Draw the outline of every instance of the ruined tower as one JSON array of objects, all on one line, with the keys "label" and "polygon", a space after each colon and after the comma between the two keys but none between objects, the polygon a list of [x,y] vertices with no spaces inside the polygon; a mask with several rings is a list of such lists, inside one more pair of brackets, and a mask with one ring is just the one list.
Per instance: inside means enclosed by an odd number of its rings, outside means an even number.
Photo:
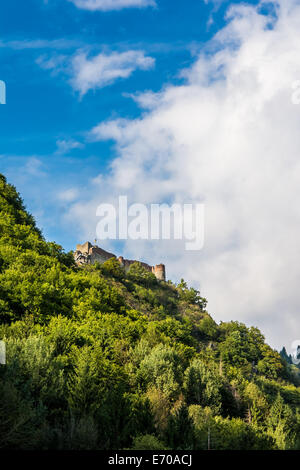
[{"label": "ruined tower", "polygon": [[158,280],[165,281],[166,279],[165,266],[164,264],[160,264],[158,265],[154,265],[156,266],[152,267],[152,271],[155,275]]}]

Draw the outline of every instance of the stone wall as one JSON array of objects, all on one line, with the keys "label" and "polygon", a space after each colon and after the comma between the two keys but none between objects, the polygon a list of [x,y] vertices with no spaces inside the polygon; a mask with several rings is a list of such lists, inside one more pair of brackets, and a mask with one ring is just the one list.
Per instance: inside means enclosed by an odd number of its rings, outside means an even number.
[{"label": "stone wall", "polygon": [[[112,258],[117,258],[114,254],[110,253],[95,245],[93,245],[89,242],[82,244],[77,244],[76,249],[74,253],[74,257],[75,261],[78,265],[89,264],[93,264],[98,261],[101,264],[108,260]],[[166,280],[165,266],[161,264],[155,266],[151,266],[143,262],[139,262],[147,271],[151,272],[155,275],[158,280],[162,281]],[[121,256],[117,259],[127,272],[131,265],[137,261],[135,260],[126,260]]]}]

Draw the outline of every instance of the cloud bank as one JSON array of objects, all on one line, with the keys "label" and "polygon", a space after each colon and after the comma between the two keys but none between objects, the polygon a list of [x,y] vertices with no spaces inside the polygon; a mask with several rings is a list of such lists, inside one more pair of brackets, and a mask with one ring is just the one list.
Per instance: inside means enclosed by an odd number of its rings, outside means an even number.
[{"label": "cloud bank", "polygon": [[82,221],[81,230],[82,238],[94,236],[96,224],[95,215],[97,205],[126,193],[132,202],[205,202],[205,248],[200,252],[187,253],[179,242],[127,242],[124,248],[126,256],[139,256],[154,263],[162,261],[166,263],[168,276],[173,279],[183,278],[201,288],[202,295],[208,298],[209,310],[218,321],[237,320],[260,327],[274,347],[288,346],[299,336],[300,280],[300,131],[300,107],[292,103],[292,85],[300,76],[300,8],[298,0],[281,0],[276,3],[276,13],[269,16],[261,13],[259,7],[240,5],[232,6],[228,12],[228,23],[215,37],[190,68],[181,72],[186,81],[181,85],[167,86],[159,93],[145,93],[135,98],[143,110],[142,116],[135,120],[119,119],[100,123],[89,134],[93,140],[114,139],[117,156],[113,162],[110,177],[100,177],[92,182],[84,202],[73,204],[69,214],[70,218]]},{"label": "cloud bank", "polygon": [[126,8],[144,8],[150,6],[155,6],[156,4],[155,0],[67,0],[74,4],[78,8],[87,10],[92,11],[103,11],[120,10]]}]

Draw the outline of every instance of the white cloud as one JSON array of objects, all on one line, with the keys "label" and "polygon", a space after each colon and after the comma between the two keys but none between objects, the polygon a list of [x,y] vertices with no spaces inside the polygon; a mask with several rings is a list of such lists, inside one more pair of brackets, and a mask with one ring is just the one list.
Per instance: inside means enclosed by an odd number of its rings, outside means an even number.
[{"label": "white cloud", "polygon": [[42,177],[46,176],[46,173],[43,168],[44,165],[43,165],[42,161],[37,158],[33,156],[28,158],[26,163],[23,168],[24,173],[31,176],[38,177]]},{"label": "white cloud", "polygon": [[68,67],[69,59],[67,55],[60,54],[56,54],[49,56],[47,54],[43,54],[37,58],[36,62],[39,66],[45,70],[52,70],[54,74],[58,74],[61,73],[66,74],[68,69]]},{"label": "white cloud", "polygon": [[38,59],[37,63],[43,68],[47,70],[52,70],[56,73],[62,73],[70,77],[69,81],[73,89],[79,92],[82,96],[92,89],[102,88],[111,84],[120,79],[124,79],[130,77],[135,70],[149,70],[154,66],[155,62],[153,58],[146,56],[143,51],[135,50],[130,50],[125,52],[119,52],[101,53],[89,58],[87,53],[83,51],[79,51],[73,56],[69,58],[64,55],[56,55],[49,58],[42,56]]},{"label": "white cloud", "polygon": [[201,292],[209,301],[209,310],[217,320],[236,320],[259,326],[273,346],[289,345],[299,336],[300,280],[300,211],[299,207],[300,187],[300,107],[291,103],[292,83],[300,78],[300,6],[298,0],[278,0],[277,21],[260,14],[257,7],[242,5],[232,7],[229,16],[229,23],[213,40],[208,53],[201,54],[191,68],[183,72],[187,82],[180,86],[169,86],[160,93],[138,98],[141,106],[146,105],[142,118],[130,121],[123,119],[102,123],[94,128],[91,134],[93,138],[101,140],[111,138],[116,141],[117,158],[112,162],[112,172],[107,181],[89,188],[90,202],[73,205],[69,216],[85,213],[82,223],[82,238],[94,236],[96,223],[95,208],[100,203],[115,199],[120,194],[127,194],[131,202],[206,202],[205,246],[203,252],[184,252],[183,244],[172,242],[126,242],[125,256],[140,257],[154,263],[162,261],[166,263],[168,276],[174,279],[183,277],[197,286],[201,286]]},{"label": "white cloud", "polygon": [[89,59],[84,51],[79,53],[73,58],[72,62],[73,76],[71,80],[71,84],[75,90],[80,92],[82,95],[91,89],[101,88],[106,86],[121,78],[128,78],[136,69],[147,70],[153,67],[154,63],[154,59],[150,57],[146,57],[142,51],[128,51],[120,53],[116,52],[108,54],[102,53]]},{"label": "white cloud", "polygon": [[56,141],[57,149],[55,153],[57,155],[63,155],[67,154],[72,150],[77,148],[81,148],[84,146],[79,142],[75,141],[71,139],[67,140],[65,139],[60,140]]},{"label": "white cloud", "polygon": [[68,0],[78,7],[78,8],[93,11],[102,11],[119,10],[132,7],[137,8],[142,8],[150,6],[156,6],[155,0]]},{"label": "white cloud", "polygon": [[59,193],[58,195],[58,199],[63,202],[65,203],[69,203],[72,202],[78,198],[79,194],[79,190],[76,188],[70,188]]}]

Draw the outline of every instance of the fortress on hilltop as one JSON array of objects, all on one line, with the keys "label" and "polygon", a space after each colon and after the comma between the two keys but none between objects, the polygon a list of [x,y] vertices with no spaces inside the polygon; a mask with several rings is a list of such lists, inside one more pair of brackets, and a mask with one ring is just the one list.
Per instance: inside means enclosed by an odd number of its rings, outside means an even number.
[{"label": "fortress on hilltop", "polygon": [[[74,253],[74,258],[77,265],[92,264],[96,262],[101,264],[108,260],[112,258],[118,259],[120,265],[124,267],[126,272],[134,262],[138,262],[135,260],[129,260],[125,259],[121,256],[117,257],[113,254],[106,251],[96,245],[92,245],[88,240],[85,244],[76,244],[76,250]],[[147,271],[151,272],[155,275],[158,280],[162,281],[166,281],[165,265],[161,264],[153,266],[151,266],[143,262],[139,262]]]}]

